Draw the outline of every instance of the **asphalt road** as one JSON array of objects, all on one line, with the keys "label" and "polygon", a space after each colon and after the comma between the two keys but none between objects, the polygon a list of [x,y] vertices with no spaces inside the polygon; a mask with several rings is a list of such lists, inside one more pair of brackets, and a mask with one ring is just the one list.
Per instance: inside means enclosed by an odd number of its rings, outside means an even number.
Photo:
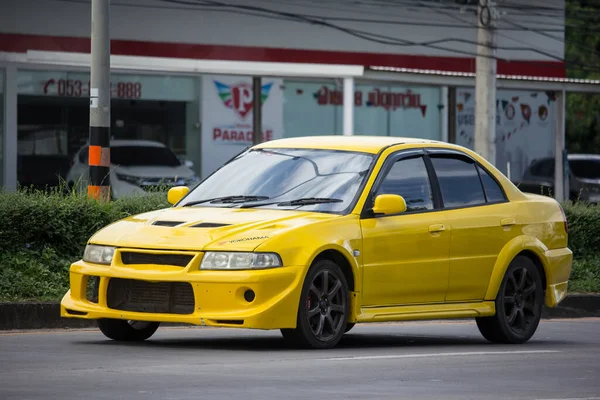
[{"label": "asphalt road", "polygon": [[288,350],[284,347],[278,332],[201,328],[161,328],[149,341],[139,344],[120,344],[107,340],[96,330],[80,330],[0,333],[0,399],[245,399],[511,399],[600,399],[600,319],[543,320],[538,331],[528,344],[511,346],[487,344],[482,338],[473,322],[419,322],[355,326],[335,350],[319,351]]}]

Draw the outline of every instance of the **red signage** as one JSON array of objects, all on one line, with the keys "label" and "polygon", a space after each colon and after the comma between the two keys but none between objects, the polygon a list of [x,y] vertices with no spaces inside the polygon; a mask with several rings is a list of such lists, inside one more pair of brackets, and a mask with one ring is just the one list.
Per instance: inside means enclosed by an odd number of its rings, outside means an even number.
[{"label": "red signage", "polygon": [[[43,83],[43,91],[44,95],[49,95],[56,94],[62,97],[89,97],[90,81],[84,82],[80,80],[58,79],[51,78]],[[142,83],[138,82],[118,82],[116,85],[111,82],[111,97],[126,99],[140,99],[142,96]]]}]

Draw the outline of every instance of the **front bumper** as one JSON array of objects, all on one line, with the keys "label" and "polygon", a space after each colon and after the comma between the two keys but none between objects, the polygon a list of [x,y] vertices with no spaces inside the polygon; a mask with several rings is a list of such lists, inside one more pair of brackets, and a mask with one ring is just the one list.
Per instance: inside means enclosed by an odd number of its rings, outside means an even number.
[{"label": "front bumper", "polygon": [[[111,266],[105,266],[78,261],[70,266],[70,288],[61,301],[61,316],[65,318],[99,319],[107,318],[201,325],[262,329],[295,328],[298,305],[306,268],[302,266],[288,266],[264,270],[242,271],[206,271],[197,269],[202,255],[196,254],[190,263],[185,267],[157,265],[124,265],[120,262],[119,249]],[[147,282],[184,282],[190,284],[193,292],[193,308],[183,313],[135,311],[111,308],[107,305],[112,301],[107,297],[110,281],[115,278]],[[97,298],[90,299],[88,291],[88,277],[98,277]],[[244,297],[246,290],[252,290],[256,296],[250,301]]]}]

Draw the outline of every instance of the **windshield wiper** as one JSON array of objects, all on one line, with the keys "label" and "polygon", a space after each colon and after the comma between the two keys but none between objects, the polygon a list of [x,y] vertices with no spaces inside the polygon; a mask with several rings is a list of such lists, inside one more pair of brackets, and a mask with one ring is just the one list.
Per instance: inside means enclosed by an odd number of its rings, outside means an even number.
[{"label": "windshield wiper", "polygon": [[317,204],[324,203],[328,203],[343,202],[343,199],[331,198],[309,197],[303,198],[282,202],[277,203],[277,206],[299,206]]},{"label": "windshield wiper", "polygon": [[266,200],[270,198],[267,196],[261,196],[239,195],[234,195],[230,196],[226,196],[194,201],[187,203],[182,206],[191,206],[204,203],[232,203],[253,201]]},{"label": "windshield wiper", "polygon": [[304,198],[287,201],[259,203],[247,204],[242,204],[239,208],[253,208],[270,205],[285,206],[301,206],[314,204],[327,203],[343,202],[343,200],[335,198],[324,198],[310,197],[308,198]]}]

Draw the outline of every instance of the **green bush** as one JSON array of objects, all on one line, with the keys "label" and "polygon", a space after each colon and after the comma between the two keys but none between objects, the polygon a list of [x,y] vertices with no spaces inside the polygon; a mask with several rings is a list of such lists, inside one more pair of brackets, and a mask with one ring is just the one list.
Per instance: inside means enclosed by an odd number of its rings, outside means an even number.
[{"label": "green bush", "polygon": [[567,218],[569,229],[569,246],[577,258],[587,258],[600,255],[600,206],[584,203],[569,203],[564,204],[564,210]]},{"label": "green bush", "polygon": [[68,289],[68,273],[71,262],[81,258],[86,243],[90,236],[99,229],[115,221],[128,216],[168,207],[167,197],[164,191],[102,203],[89,198],[85,195],[73,192],[67,193],[60,188],[49,191],[23,189],[13,193],[0,192],[0,301],[37,300],[48,301],[60,299]]},{"label": "green bush", "polygon": [[[165,191],[103,203],[90,199],[83,195],[58,189],[47,192],[23,189],[15,193],[0,192],[0,301],[22,301],[33,300],[52,301],[59,300],[68,289],[68,272],[70,264],[81,257],[86,243],[90,236],[100,228],[127,216],[168,207]],[[592,205],[566,203],[564,207],[569,223],[569,245],[575,256],[570,287],[570,292],[600,292],[600,234],[600,207]]]}]

